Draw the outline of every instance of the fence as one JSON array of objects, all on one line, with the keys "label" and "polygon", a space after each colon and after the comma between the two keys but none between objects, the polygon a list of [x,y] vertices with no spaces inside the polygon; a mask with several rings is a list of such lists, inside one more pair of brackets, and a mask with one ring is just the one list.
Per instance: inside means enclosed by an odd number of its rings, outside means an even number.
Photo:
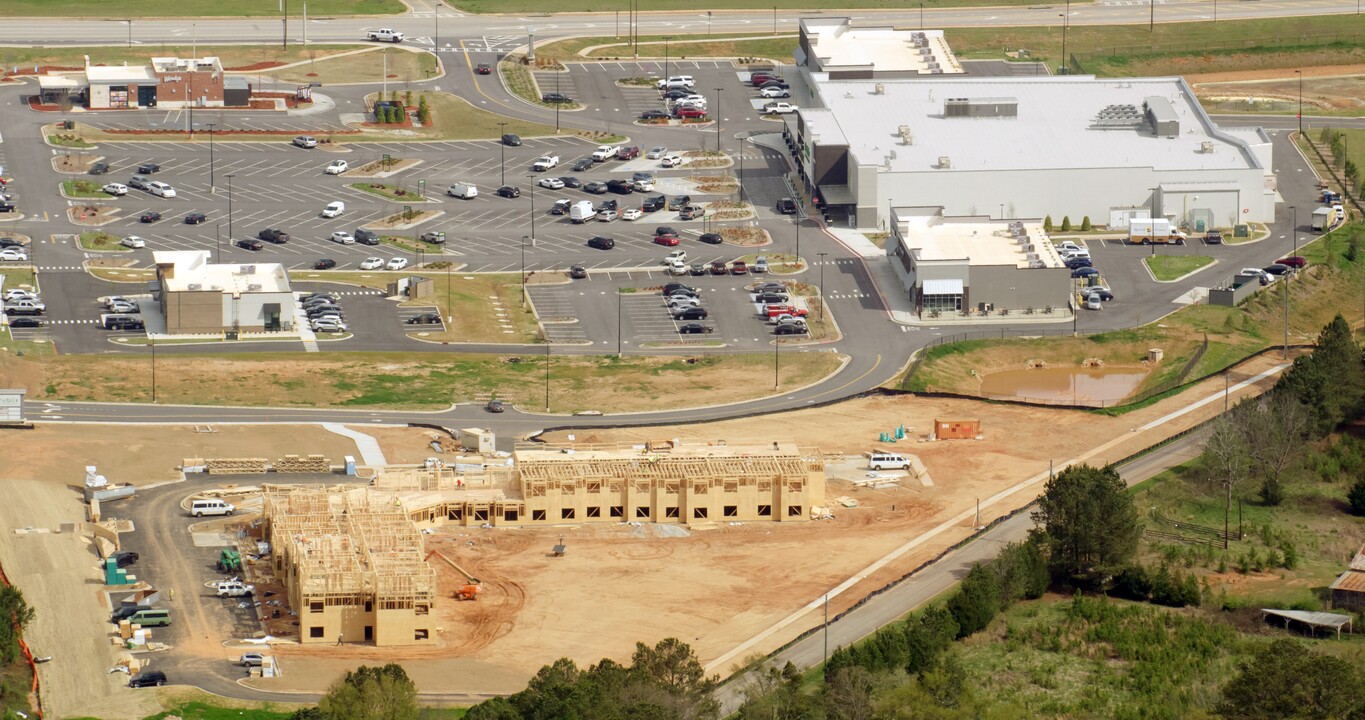
[{"label": "fence", "polygon": [[1357,212],[1365,212],[1356,193],[1351,192],[1345,179],[1339,172],[1334,162],[1329,162],[1319,146],[1319,143],[1312,138],[1309,133],[1305,132],[1302,137],[1307,143],[1334,180],[1340,185],[1342,194],[1349,203],[1356,208]]},{"label": "fence", "polygon": [[1071,67],[1084,74],[1084,63],[1116,57],[1136,58],[1165,55],[1196,54],[1210,54],[1222,51],[1240,51],[1338,45],[1353,47],[1365,43],[1365,33],[1328,33],[1312,35],[1278,35],[1260,38],[1222,41],[1200,41],[1148,44],[1120,45],[1105,47],[1095,47],[1082,54],[1072,53],[1069,58]]}]

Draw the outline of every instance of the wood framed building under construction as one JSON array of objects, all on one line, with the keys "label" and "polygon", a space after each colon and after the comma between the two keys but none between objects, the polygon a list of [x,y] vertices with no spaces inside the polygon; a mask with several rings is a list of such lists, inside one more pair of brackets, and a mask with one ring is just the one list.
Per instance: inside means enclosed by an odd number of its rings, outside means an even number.
[{"label": "wood framed building under construction", "polygon": [[272,561],[275,574],[284,581],[291,607],[298,613],[301,643],[371,642],[379,646],[422,644],[433,640],[435,619],[431,611],[436,596],[436,573],[424,560],[422,536],[408,515],[389,495],[374,494],[367,488],[333,488],[266,485],[264,492],[263,522],[273,550]]},{"label": "wood framed building under construction", "polygon": [[825,502],[824,460],[819,450],[782,442],[742,444],[728,443],[685,445],[673,442],[643,445],[593,445],[555,446],[528,444],[516,448],[512,469],[490,469],[477,480],[457,485],[434,471],[392,477],[381,473],[374,482],[375,489],[396,492],[413,520],[420,523],[507,526],[529,526],[599,522],[626,522],[695,523],[749,521],[807,521]]}]

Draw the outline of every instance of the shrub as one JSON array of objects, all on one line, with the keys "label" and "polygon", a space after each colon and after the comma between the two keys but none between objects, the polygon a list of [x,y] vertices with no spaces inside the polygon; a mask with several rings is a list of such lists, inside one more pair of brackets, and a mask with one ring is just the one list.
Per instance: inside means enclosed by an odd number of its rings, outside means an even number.
[{"label": "shrub", "polygon": [[1083,218],[1080,230],[1084,231],[1089,231],[1093,229],[1092,223],[1088,215],[1083,217]]},{"label": "shrub", "polygon": [[1054,227],[1052,219],[1050,215],[1045,216],[1043,224],[1045,231],[1051,232]]},{"label": "shrub", "polygon": [[948,601],[948,610],[959,625],[958,637],[965,637],[985,628],[1000,610],[1000,587],[998,577],[994,571],[987,566],[976,564],[963,581],[959,592]]},{"label": "shrub", "polygon": [[1348,492],[1347,497],[1351,510],[1352,514],[1359,516],[1365,516],[1365,477],[1354,483]]},{"label": "shrub", "polygon": [[1071,220],[1070,222],[1069,216],[1064,216],[1062,221],[1061,228],[1064,231],[1068,231],[1072,230]]},{"label": "shrub", "polygon": [[1278,506],[1284,501],[1284,492],[1282,484],[1277,478],[1271,477],[1267,477],[1263,479],[1259,492],[1259,495],[1264,505],[1269,506]]}]

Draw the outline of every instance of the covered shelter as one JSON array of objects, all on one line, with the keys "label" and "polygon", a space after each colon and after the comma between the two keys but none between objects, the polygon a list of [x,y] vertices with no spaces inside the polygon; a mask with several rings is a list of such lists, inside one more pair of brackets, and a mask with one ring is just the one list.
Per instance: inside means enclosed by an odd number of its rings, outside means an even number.
[{"label": "covered shelter", "polygon": [[1351,616],[1332,613],[1308,611],[1272,609],[1262,609],[1263,618],[1275,617],[1284,621],[1287,630],[1292,621],[1308,627],[1311,633],[1315,635],[1318,629],[1325,628],[1335,631],[1338,638],[1340,638],[1342,626],[1346,627],[1348,633],[1352,631],[1353,618]]}]

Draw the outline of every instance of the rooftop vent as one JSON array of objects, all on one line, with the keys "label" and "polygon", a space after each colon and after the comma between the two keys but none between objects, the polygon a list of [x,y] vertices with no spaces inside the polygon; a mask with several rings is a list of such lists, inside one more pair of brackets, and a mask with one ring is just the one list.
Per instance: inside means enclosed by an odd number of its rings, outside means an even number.
[{"label": "rooftop vent", "polygon": [[875,84],[874,89],[875,94],[880,95],[885,95],[885,84],[880,82]]},{"label": "rooftop vent", "polygon": [[240,274],[249,275],[255,274],[256,270],[256,265],[243,265],[240,269]]},{"label": "rooftop vent", "polygon": [[951,169],[951,163],[950,156],[939,156],[937,164],[937,168],[942,169]]},{"label": "rooftop vent", "polygon": [[187,291],[199,291],[203,289],[202,284],[196,283],[191,283],[187,285]]},{"label": "rooftop vent", "polygon": [[947,98],[944,102],[944,117],[950,118],[959,117],[982,118],[1005,117],[1018,117],[1018,102],[1016,98]]},{"label": "rooftop vent", "polygon": [[263,290],[263,284],[257,284],[251,283],[253,284],[248,284],[248,291],[257,292]]},{"label": "rooftop vent", "polygon": [[1200,152],[1205,154],[1209,154],[1214,152],[1214,143],[1211,141],[1202,141],[1200,148]]}]

